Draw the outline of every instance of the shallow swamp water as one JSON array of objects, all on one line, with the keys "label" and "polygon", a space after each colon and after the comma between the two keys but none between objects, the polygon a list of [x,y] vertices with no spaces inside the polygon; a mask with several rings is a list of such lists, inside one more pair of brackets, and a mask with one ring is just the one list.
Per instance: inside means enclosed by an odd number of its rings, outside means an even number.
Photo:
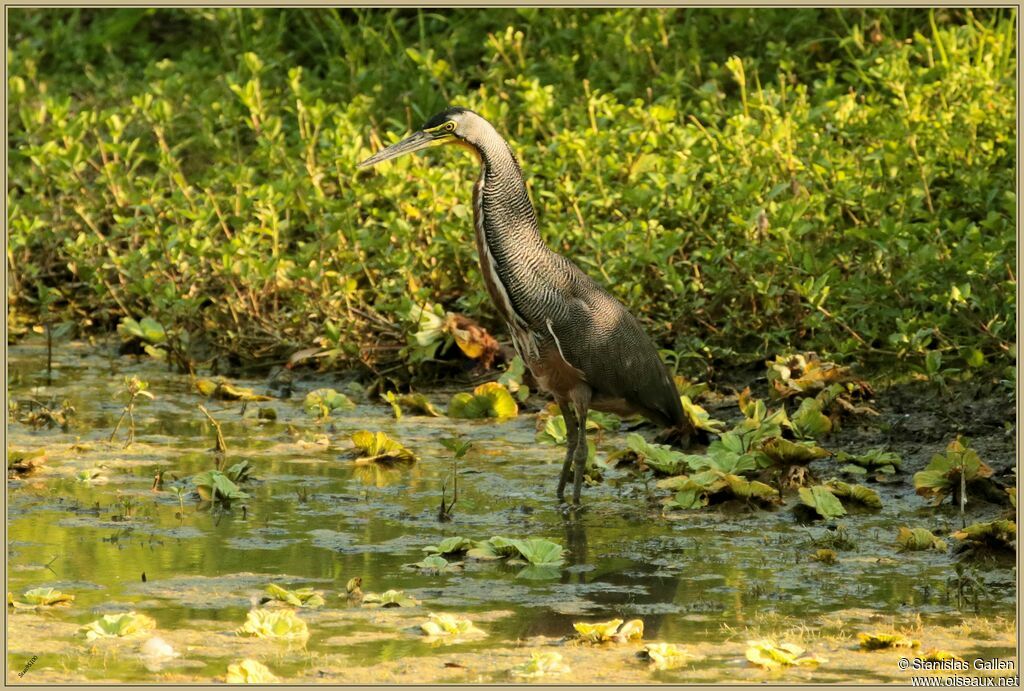
[{"label": "shallow swamp water", "polygon": [[[76,597],[66,606],[7,609],[8,682],[223,682],[228,665],[246,658],[258,659],[283,681],[338,683],[509,682],[511,669],[538,652],[555,651],[570,670],[539,678],[543,682],[910,682],[897,661],[915,654],[905,649],[861,651],[858,632],[898,632],[967,660],[1016,660],[1015,557],[968,559],[948,551],[900,552],[894,540],[899,526],[925,527],[942,536],[963,526],[950,502],[936,509],[915,493],[911,476],[954,437],[957,414],[928,413],[929,424],[915,423],[915,396],[879,396],[881,416],[850,425],[821,443],[826,449],[854,452],[885,444],[904,456],[899,481],[872,485],[884,500],[881,510],[852,512],[838,520],[801,523],[793,513],[794,496],[774,511],[727,503],[689,511],[663,511],[665,492],[630,466],[607,471],[603,483],[584,487],[583,510],[568,513],[553,497],[564,449],[537,443],[534,411],[498,423],[405,415],[396,421],[387,405],[362,400],[356,408],[319,422],[302,407],[305,391],[338,384],[308,374],[289,398],[255,404],[204,399],[184,377],[151,360],[116,355],[77,342],[58,347],[49,379],[43,344],[16,345],[8,349],[9,401],[23,411],[34,400],[57,408],[66,399],[76,411],[66,431],[8,420],[8,447],[21,450],[46,449],[46,460],[36,471],[7,479],[8,590],[16,599],[30,588],[52,587]],[[554,570],[467,559],[460,570],[436,575],[408,567],[424,558],[423,548],[455,535],[481,541],[494,536],[550,539],[565,548],[565,563]],[[243,637],[234,633],[269,584],[323,591],[324,607],[296,610],[311,632],[304,646]],[[255,477],[228,510],[201,504],[194,493],[175,494],[195,474],[214,468],[214,428],[196,406],[201,402],[222,425],[228,464],[249,460]],[[1012,402],[978,402],[991,422],[973,437],[982,458],[1000,474],[1013,467]],[[408,466],[359,465],[343,455],[352,431],[381,429],[416,452],[420,461]],[[747,641],[766,638],[797,644],[821,663],[767,671],[746,661]],[[156,630],[143,636],[85,641],[78,628],[104,615],[130,611],[155,619]],[[589,646],[572,639],[574,623],[615,619],[644,621],[643,641]],[[140,400],[135,410],[135,443],[107,442],[125,403],[116,396],[127,374],[146,380],[155,400]],[[416,629],[432,612],[465,615],[487,635],[446,644],[424,638]],[[439,441],[455,432],[474,444],[458,464],[458,498],[449,523],[437,520],[442,485],[452,468],[452,452]],[[349,600],[345,583],[358,575],[366,592],[400,589],[420,602],[412,607],[374,607]],[[676,643],[693,658],[685,667],[658,671],[636,655],[646,642]],[[968,503],[968,522],[1007,516],[1007,507],[979,500]],[[174,648],[177,656],[155,659],[141,653],[152,635]],[[625,431],[597,437],[598,456],[624,448]],[[738,416],[734,396],[709,411],[724,419]],[[838,462],[828,458],[811,465],[819,478],[834,476]],[[834,564],[811,558],[822,547],[836,549]],[[264,393],[265,380],[233,381]],[[260,419],[259,408],[275,410],[276,420]],[[442,410],[449,395],[428,394]],[[162,488],[153,490],[156,472],[163,471]]]}]

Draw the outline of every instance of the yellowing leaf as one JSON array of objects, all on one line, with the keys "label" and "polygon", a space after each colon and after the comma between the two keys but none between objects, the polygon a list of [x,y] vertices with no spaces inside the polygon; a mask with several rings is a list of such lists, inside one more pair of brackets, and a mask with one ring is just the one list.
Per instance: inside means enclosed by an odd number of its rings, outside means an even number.
[{"label": "yellowing leaf", "polygon": [[407,448],[384,433],[379,431],[375,433],[363,430],[351,434],[351,440],[359,456],[356,462],[413,462],[417,460],[416,456]]},{"label": "yellowing leaf", "polygon": [[273,610],[261,609],[253,609],[248,612],[246,622],[235,631],[237,635],[261,638],[269,638],[293,641],[303,641],[309,637],[307,624],[290,609],[277,609]]},{"label": "yellowing leaf", "polygon": [[525,678],[538,678],[543,676],[565,674],[570,672],[570,668],[564,663],[560,653],[552,652],[532,652],[530,660],[514,667],[509,671],[513,676]]},{"label": "yellowing leaf", "polygon": [[643,633],[643,620],[635,619],[625,623],[620,619],[614,619],[606,622],[590,623],[580,622],[572,624],[582,640],[589,643],[607,642],[623,642],[631,640],[641,640]]},{"label": "yellowing leaf", "polygon": [[325,602],[322,593],[311,588],[302,588],[294,590],[288,590],[275,584],[269,584],[265,589],[268,595],[273,599],[298,607],[317,608],[322,606]]},{"label": "yellowing leaf", "polygon": [[651,668],[658,670],[666,670],[684,667],[694,660],[700,659],[700,656],[690,654],[680,646],[668,643],[648,643],[638,655],[643,659],[649,659]]},{"label": "yellowing leaf", "polygon": [[801,657],[805,651],[802,647],[791,643],[778,643],[768,639],[748,641],[745,654],[748,661],[769,670],[776,670],[789,666],[808,666],[821,664],[825,660],[809,657]]},{"label": "yellowing leaf", "polygon": [[37,588],[26,591],[23,596],[25,601],[30,605],[49,606],[64,604],[68,604],[75,599],[74,595],[63,593],[51,587],[46,588]]},{"label": "yellowing leaf", "polygon": [[957,438],[948,445],[946,453],[934,455],[926,468],[914,475],[915,490],[920,495],[934,498],[934,505],[939,505],[949,493],[958,492],[961,484],[961,475],[963,475],[963,481],[968,483],[977,479],[991,477],[993,470],[983,462],[975,451],[967,447]]},{"label": "yellowing leaf", "polygon": [[945,551],[947,547],[946,543],[934,535],[928,530],[924,528],[916,528],[912,529],[904,526],[899,528],[899,532],[897,538],[897,544],[900,550],[909,551],[917,551],[933,549],[940,551]]},{"label": "yellowing leaf", "polygon": [[758,448],[777,465],[806,465],[812,461],[828,457],[830,453],[826,450],[811,443],[797,443],[775,436],[763,440]]},{"label": "yellowing leaf", "polygon": [[430,613],[427,621],[420,624],[422,632],[429,637],[445,637],[460,638],[485,636],[485,632],[478,628],[467,618],[461,617],[447,613]]},{"label": "yellowing leaf", "polygon": [[724,422],[711,418],[708,412],[702,407],[692,402],[689,396],[681,394],[680,398],[683,408],[689,420],[695,429],[700,429],[715,433],[721,433],[724,429]]},{"label": "yellowing leaf", "polygon": [[84,635],[87,640],[91,641],[98,638],[127,637],[148,632],[156,628],[156,623],[151,617],[133,612],[105,615],[99,619],[79,628],[79,632]]},{"label": "yellowing leaf", "polygon": [[304,398],[303,407],[307,412],[320,418],[324,418],[336,411],[347,411],[355,409],[356,405],[350,398],[332,388],[321,388],[309,392]]},{"label": "yellowing leaf", "polygon": [[863,485],[846,483],[838,480],[831,480],[825,485],[835,496],[847,501],[855,502],[871,508],[881,508],[882,504],[881,499],[877,492]]},{"label": "yellowing leaf", "polygon": [[833,518],[845,515],[847,511],[828,487],[821,485],[810,487],[801,487],[798,491],[801,502],[812,509],[823,518]]},{"label": "yellowing leaf", "polygon": [[472,394],[466,393],[459,393],[454,395],[449,403],[447,414],[451,417],[464,419],[501,418],[515,417],[518,413],[518,406],[515,400],[505,387],[496,382],[488,382],[477,387]]},{"label": "yellowing leaf", "polygon": [[393,607],[412,607],[420,604],[418,600],[406,594],[401,590],[390,589],[379,594],[371,592],[365,594],[363,598],[363,603],[379,605],[384,608]]},{"label": "yellowing leaf", "polygon": [[973,524],[962,530],[951,533],[954,538],[979,546],[1015,550],[1016,530],[1016,524],[1010,520],[1001,519],[989,522]]},{"label": "yellowing leaf", "polygon": [[281,681],[278,677],[271,672],[265,665],[255,660],[247,658],[238,663],[229,664],[226,679],[226,683],[233,684],[260,684],[277,683]]}]

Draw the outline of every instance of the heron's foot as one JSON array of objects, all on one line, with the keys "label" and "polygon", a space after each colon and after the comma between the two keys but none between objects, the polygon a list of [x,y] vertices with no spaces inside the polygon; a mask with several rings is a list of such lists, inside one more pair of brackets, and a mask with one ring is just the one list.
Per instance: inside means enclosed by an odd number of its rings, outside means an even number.
[{"label": "heron's foot", "polygon": [[573,519],[577,518],[587,510],[587,507],[576,501],[575,503],[571,501],[560,500],[559,504],[557,508],[558,512],[564,516]]}]

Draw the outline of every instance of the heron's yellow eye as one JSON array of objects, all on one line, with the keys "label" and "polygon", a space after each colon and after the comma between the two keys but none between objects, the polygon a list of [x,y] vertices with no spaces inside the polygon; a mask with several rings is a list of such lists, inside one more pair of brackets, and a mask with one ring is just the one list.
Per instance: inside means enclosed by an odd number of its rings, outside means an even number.
[{"label": "heron's yellow eye", "polygon": [[444,130],[448,132],[452,132],[456,129],[456,124],[452,121],[448,121],[444,126]]}]

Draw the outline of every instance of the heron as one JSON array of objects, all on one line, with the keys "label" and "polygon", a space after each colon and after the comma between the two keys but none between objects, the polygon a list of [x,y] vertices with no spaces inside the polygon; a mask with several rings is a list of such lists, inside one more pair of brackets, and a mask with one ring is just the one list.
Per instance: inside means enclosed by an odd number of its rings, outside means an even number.
[{"label": "heron", "polygon": [[473,212],[476,246],[485,287],[496,309],[507,326],[514,347],[541,388],[552,395],[565,419],[568,445],[557,488],[557,498],[563,502],[566,485],[573,474],[572,505],[579,505],[588,451],[586,440],[587,413],[590,409],[626,416],[638,414],[684,438],[692,431],[673,380],[640,322],[613,296],[567,258],[551,250],[541,238],[536,213],[528,193],[520,164],[508,143],[485,118],[466,108],[450,107],[428,119],[421,129],[358,164],[360,170],[429,147],[454,144],[475,153],[481,170],[473,189]]}]

